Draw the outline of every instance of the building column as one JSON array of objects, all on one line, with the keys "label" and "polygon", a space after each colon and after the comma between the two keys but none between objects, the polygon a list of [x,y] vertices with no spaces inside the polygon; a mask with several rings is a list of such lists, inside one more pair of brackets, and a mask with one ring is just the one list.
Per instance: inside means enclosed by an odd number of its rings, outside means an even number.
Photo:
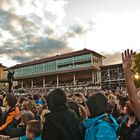
[{"label": "building column", "polygon": [[43,77],[43,86],[44,88],[46,84],[45,83],[45,77]]},{"label": "building column", "polygon": [[97,77],[96,71],[92,74],[94,74],[94,83],[96,83]]},{"label": "building column", "polygon": [[97,83],[99,83],[99,71],[97,71]]},{"label": "building column", "polygon": [[23,86],[23,81],[21,81],[21,89],[25,88]]},{"label": "building column", "polygon": [[32,79],[31,81],[31,89],[33,89],[34,84]]},{"label": "building column", "polygon": [[92,83],[96,83],[95,82],[94,72],[92,70]]},{"label": "building column", "polygon": [[57,74],[57,89],[59,86],[59,76]]},{"label": "building column", "polygon": [[101,71],[98,71],[99,75],[99,83],[101,83]]},{"label": "building column", "polygon": [[96,81],[98,84],[98,72],[97,70],[96,75],[97,77]]},{"label": "building column", "polygon": [[76,85],[76,81],[75,74],[73,74],[73,81],[74,87]]},{"label": "building column", "polygon": [[99,83],[99,72],[97,70],[97,83]]}]

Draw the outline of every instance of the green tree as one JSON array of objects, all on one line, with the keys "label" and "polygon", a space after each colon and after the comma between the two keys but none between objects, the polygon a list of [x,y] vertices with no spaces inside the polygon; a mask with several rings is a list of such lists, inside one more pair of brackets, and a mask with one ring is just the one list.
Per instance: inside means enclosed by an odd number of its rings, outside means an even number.
[{"label": "green tree", "polygon": [[[140,87],[140,53],[134,53],[132,61],[132,71],[134,76],[134,80],[137,87]],[[138,76],[136,79],[135,75],[139,75]]]}]

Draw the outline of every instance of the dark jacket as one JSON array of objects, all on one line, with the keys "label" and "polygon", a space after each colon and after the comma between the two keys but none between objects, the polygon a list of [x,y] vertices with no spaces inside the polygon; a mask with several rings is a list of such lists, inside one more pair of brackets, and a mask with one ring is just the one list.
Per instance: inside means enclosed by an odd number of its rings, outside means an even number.
[{"label": "dark jacket", "polygon": [[140,140],[140,122],[138,122],[137,126],[134,128],[129,138],[129,140]]},{"label": "dark jacket", "polygon": [[14,79],[14,72],[15,71],[11,72],[12,71],[8,72],[7,76],[8,82],[12,82]]},{"label": "dark jacket", "polygon": [[15,119],[7,126],[6,130],[6,134],[9,136],[11,137],[9,138],[13,138],[23,136],[25,135],[26,127],[26,125],[23,125],[18,127],[16,126],[20,123]]},{"label": "dark jacket", "polygon": [[130,127],[127,126],[128,118],[126,118],[121,124],[118,132],[119,138],[119,140],[139,140],[140,130],[139,124],[137,120],[136,119],[134,123],[130,125]]},{"label": "dark jacket", "polygon": [[48,139],[46,140],[80,140],[82,139],[82,135],[81,126],[79,121],[74,111],[71,110],[64,106],[62,107],[56,109],[58,110],[53,111],[48,114],[47,114],[45,123],[44,124],[42,134],[42,139],[44,140]]}]

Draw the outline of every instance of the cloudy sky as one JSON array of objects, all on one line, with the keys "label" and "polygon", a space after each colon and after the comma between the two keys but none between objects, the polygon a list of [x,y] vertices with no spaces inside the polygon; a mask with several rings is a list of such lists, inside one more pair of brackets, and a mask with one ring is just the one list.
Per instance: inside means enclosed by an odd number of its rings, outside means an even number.
[{"label": "cloudy sky", "polygon": [[0,63],[6,66],[12,66],[16,64],[38,59],[54,55],[73,51],[78,50],[85,48],[90,49],[102,54],[107,57],[104,62],[106,64],[116,63],[120,62],[120,54],[123,50],[128,48],[132,49],[136,51],[140,51],[140,0],[0,0]]}]

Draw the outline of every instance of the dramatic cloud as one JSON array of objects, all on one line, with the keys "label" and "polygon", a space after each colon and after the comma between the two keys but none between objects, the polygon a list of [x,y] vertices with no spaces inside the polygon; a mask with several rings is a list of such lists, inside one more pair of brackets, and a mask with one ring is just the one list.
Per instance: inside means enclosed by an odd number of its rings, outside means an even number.
[{"label": "dramatic cloud", "polygon": [[64,9],[64,5],[68,2],[61,0],[63,1],[59,1],[49,0],[51,1],[43,0],[27,0],[29,1],[21,0],[1,0],[0,3],[0,16],[2,20],[1,19],[0,26],[0,50],[1,48],[0,55],[4,59],[4,55],[18,62],[22,62],[29,61],[33,59],[42,58],[52,54],[58,53],[61,49],[61,53],[72,50],[70,49],[72,48],[68,48],[67,43],[62,40],[54,33],[55,29],[62,21],[65,15]]},{"label": "dramatic cloud", "polygon": [[64,24],[63,20],[65,16],[65,11],[64,9],[68,2],[64,0],[59,1],[53,0],[16,0],[1,0],[0,3],[0,49],[1,49],[0,53],[0,57],[12,59],[15,62],[20,63],[46,57],[52,55],[60,54],[72,51],[72,47],[70,47],[68,43],[68,39],[79,36],[83,34],[88,31],[91,25],[90,22],[86,25],[76,22],[75,24],[62,26]]},{"label": "dramatic cloud", "polygon": [[72,49],[68,47],[65,46],[67,46],[67,42],[66,44],[65,42],[58,39],[47,38],[45,39],[43,41],[43,39],[38,42],[35,44],[28,46],[27,45],[24,51],[26,52],[26,55],[21,57],[21,55],[15,55],[12,57],[14,61],[15,60],[19,60],[19,62],[34,60],[36,59],[43,58],[56,55],[59,54],[65,53],[71,51],[72,51]]},{"label": "dramatic cloud", "polygon": [[[140,33],[140,10],[126,11],[114,12],[106,9],[105,3],[101,3],[88,0],[88,9],[82,10],[87,2],[82,2],[83,7],[79,7],[79,1],[61,0],[0,0],[0,62],[5,63],[4,59],[8,59],[14,63],[4,64],[10,66],[15,64],[15,62],[20,63],[46,57],[52,55],[60,54],[74,50],[79,50],[85,48],[93,50],[99,53],[106,52],[105,56],[107,57],[104,62],[104,64],[108,64],[121,62],[119,53],[125,49],[130,48],[136,51],[139,49],[140,43],[139,39]],[[102,6],[100,11],[94,9],[99,7]],[[73,3],[73,8],[68,6]],[[88,20],[83,19],[86,15]],[[76,15],[81,12],[80,16]],[[72,15],[68,13],[72,11]],[[89,4],[89,2],[96,4]],[[91,10],[97,11],[95,13]],[[107,10],[101,10],[103,8]],[[108,8],[112,6],[107,6]],[[71,9],[66,9],[69,7]],[[78,6],[77,8],[76,3]],[[89,8],[94,7],[91,9]]]},{"label": "dramatic cloud", "polygon": [[68,29],[67,28],[67,33],[66,31],[63,37],[66,38],[74,38],[74,37],[82,35],[91,30],[91,29],[93,25],[93,22],[92,25],[90,21],[89,23],[86,24],[76,23],[74,25],[70,25]]}]

